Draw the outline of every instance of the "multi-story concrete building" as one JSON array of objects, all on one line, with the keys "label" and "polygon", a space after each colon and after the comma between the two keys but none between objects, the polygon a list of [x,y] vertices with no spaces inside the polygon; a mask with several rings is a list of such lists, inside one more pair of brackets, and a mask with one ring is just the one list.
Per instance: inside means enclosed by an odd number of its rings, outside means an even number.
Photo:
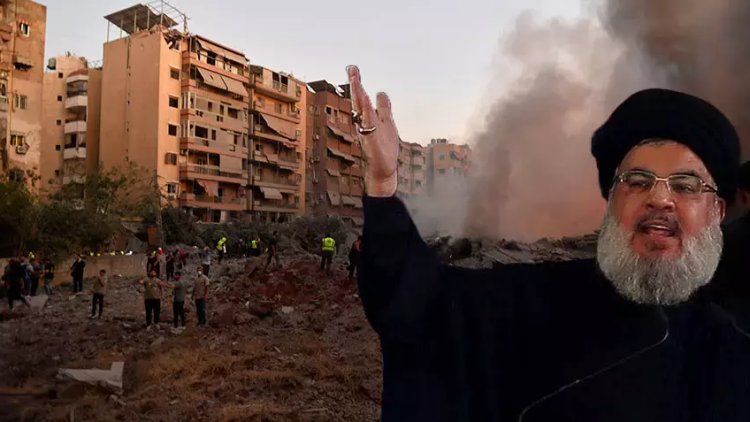
[{"label": "multi-story concrete building", "polygon": [[305,83],[289,75],[260,66],[250,65],[251,126],[250,179],[249,204],[248,208],[253,219],[271,221],[282,221],[294,216],[303,215],[305,208],[304,188],[305,184],[305,165],[306,114],[301,111],[306,109],[307,89]]},{"label": "multi-story concrete building", "polygon": [[166,201],[181,207],[206,222],[220,222],[249,210],[247,199],[249,143],[247,58],[237,50],[186,31],[185,15],[165,3],[158,7],[137,5],[109,15],[105,18],[124,33],[124,37],[105,43],[103,61],[101,139],[99,156],[103,168],[121,166],[131,161],[144,169],[144,176],[155,178]]},{"label": "multi-story concrete building", "polygon": [[68,54],[50,59],[47,66],[48,70],[44,75],[43,94],[41,156],[40,174],[43,190],[54,191],[63,184],[83,182],[85,175],[95,171],[98,165],[99,129],[102,69],[90,68],[87,59]]},{"label": "multi-story concrete building", "polygon": [[461,178],[465,177],[469,174],[471,161],[471,151],[469,146],[465,144],[461,145],[450,143],[445,139],[432,139],[428,147],[427,162],[427,175],[428,193],[432,193],[439,184],[457,177]]},{"label": "multi-story concrete building", "polygon": [[427,188],[427,155],[425,147],[417,143],[411,143],[401,140],[399,143],[400,147],[398,161],[398,184],[397,195],[403,198],[409,198],[424,195]]},{"label": "multi-story concrete building", "polygon": [[0,174],[8,173],[13,179],[22,179],[27,170],[39,174],[42,125],[42,90],[46,25],[46,7],[30,0],[0,0]]},{"label": "multi-story concrete building", "polygon": [[324,80],[309,83],[308,102],[308,149],[306,197],[308,214],[317,216],[326,215],[338,215],[350,220],[357,226],[362,224],[363,171],[362,166],[362,153],[351,117],[352,105],[348,85],[336,87]]}]

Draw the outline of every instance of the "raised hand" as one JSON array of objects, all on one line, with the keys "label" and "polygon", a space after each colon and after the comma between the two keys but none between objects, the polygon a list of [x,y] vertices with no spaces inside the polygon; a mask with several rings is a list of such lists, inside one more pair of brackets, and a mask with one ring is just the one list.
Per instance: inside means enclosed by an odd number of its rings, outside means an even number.
[{"label": "raised hand", "polygon": [[397,172],[397,163],[399,151],[399,135],[393,119],[390,100],[385,93],[377,93],[377,109],[373,109],[372,103],[361,82],[361,76],[359,70],[356,66],[348,66],[347,70],[351,91],[355,122],[358,127],[359,137],[365,160],[365,187],[367,195],[371,197],[390,197],[396,193],[398,181]]}]

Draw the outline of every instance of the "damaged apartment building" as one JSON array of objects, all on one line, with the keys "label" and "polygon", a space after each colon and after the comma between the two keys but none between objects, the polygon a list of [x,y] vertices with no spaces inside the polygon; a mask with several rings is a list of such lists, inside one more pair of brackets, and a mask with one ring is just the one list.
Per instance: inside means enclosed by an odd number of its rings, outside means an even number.
[{"label": "damaged apartment building", "polygon": [[222,222],[249,214],[255,219],[280,221],[304,211],[303,181],[304,117],[300,111],[304,106],[304,83],[290,76],[257,66],[250,66],[247,57],[239,50],[187,31],[187,17],[166,2],[157,1],[148,4],[133,6],[104,17],[120,36],[104,43],[102,89],[101,141],[98,159],[104,169],[124,165],[128,159],[155,177],[166,205],[179,207],[205,222]]},{"label": "damaged apartment building", "polygon": [[308,100],[308,163],[306,195],[307,213],[314,216],[338,215],[358,226],[362,226],[362,199],[364,187],[362,161],[362,153],[351,117],[352,105],[348,84],[337,87],[324,80],[309,83]]},{"label": "damaged apartment building", "polygon": [[43,69],[46,27],[46,7],[30,0],[0,0],[0,175],[5,175],[14,180],[24,180],[29,174],[38,175],[40,170],[40,163]]}]

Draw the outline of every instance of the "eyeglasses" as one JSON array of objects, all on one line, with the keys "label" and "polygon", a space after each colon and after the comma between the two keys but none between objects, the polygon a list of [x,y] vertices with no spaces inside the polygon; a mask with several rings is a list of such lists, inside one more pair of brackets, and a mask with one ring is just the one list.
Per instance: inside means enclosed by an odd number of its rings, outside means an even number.
[{"label": "eyeglasses", "polygon": [[644,170],[629,170],[620,174],[615,177],[614,182],[620,184],[625,188],[627,193],[634,194],[639,194],[648,193],[652,191],[658,182],[665,182],[670,193],[678,197],[689,198],[697,198],[704,193],[717,193],[717,188],[703,181],[699,176],[688,174],[673,174],[664,178],[656,176],[655,174]]}]

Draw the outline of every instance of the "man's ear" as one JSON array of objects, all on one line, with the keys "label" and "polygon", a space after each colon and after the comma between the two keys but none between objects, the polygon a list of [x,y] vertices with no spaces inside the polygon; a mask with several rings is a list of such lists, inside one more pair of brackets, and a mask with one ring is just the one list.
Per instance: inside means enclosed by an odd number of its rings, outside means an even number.
[{"label": "man's ear", "polygon": [[727,208],[726,202],[724,199],[717,196],[716,205],[719,209],[720,222],[723,222],[726,215],[726,206]]}]

